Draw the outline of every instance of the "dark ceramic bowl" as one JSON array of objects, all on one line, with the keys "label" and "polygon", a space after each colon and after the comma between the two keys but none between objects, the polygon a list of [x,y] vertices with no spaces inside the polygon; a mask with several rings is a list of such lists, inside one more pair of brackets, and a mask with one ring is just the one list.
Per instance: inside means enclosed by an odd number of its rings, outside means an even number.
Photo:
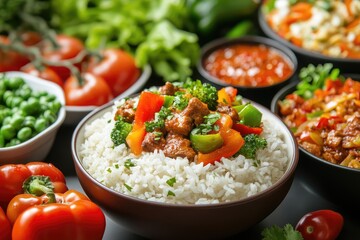
[{"label": "dark ceramic bowl", "polygon": [[77,175],[82,187],[87,195],[104,210],[108,216],[128,230],[145,237],[152,239],[223,239],[245,230],[258,223],[270,214],[273,210],[277,208],[287,194],[291,186],[298,160],[298,150],[297,145],[293,136],[289,130],[281,120],[267,109],[255,103],[253,104],[261,110],[264,117],[269,118],[272,123],[277,126],[283,134],[285,142],[288,144],[289,163],[284,175],[273,185],[267,189],[255,195],[236,201],[226,203],[195,205],[175,204],[161,203],[139,199],[113,190],[107,187],[98,181],[85,170],[79,152],[81,144],[84,142],[84,135],[85,125],[93,121],[112,109],[111,105],[104,106],[85,117],[79,124],[75,130],[72,139],[72,154]]},{"label": "dark ceramic bowl", "polygon": [[307,50],[303,48],[297,46],[293,44],[289,41],[285,39],[280,36],[270,27],[266,21],[262,7],[260,7],[258,13],[258,19],[259,25],[264,34],[273,39],[281,43],[289,48],[294,51],[298,59],[299,64],[299,68],[306,66],[311,63],[315,65],[320,64],[328,63],[332,63],[336,67],[342,69],[343,72],[353,73],[357,73],[357,68],[360,63],[360,59],[342,58],[338,58],[327,56],[318,52]]},{"label": "dark ceramic bowl", "polygon": [[[352,211],[355,210],[360,211],[360,192],[358,186],[360,179],[360,170],[334,164],[316,156],[307,151],[300,146],[299,147],[300,151],[299,170],[302,176],[301,179],[306,188],[322,196],[336,204],[342,207],[347,208]],[[274,97],[271,103],[271,111],[280,116],[279,110],[278,101],[284,99],[286,95],[290,94],[296,90],[296,83],[292,83],[279,91]],[[354,77],[354,75],[346,75],[349,76]],[[360,79],[360,78],[353,78],[356,79]]]},{"label": "dark ceramic bowl", "polygon": [[[297,69],[298,63],[297,59],[294,53],[289,49],[285,46],[271,39],[257,36],[245,36],[240,38],[232,39],[223,38],[212,41],[203,46],[200,60],[197,65],[197,69],[200,77],[203,81],[208,82],[214,85],[218,88],[220,88],[228,86],[232,86],[238,89],[238,93],[244,97],[269,107],[272,98],[275,92],[276,92],[291,81],[292,78]],[[250,87],[238,85],[231,85],[210,74],[204,67],[204,63],[208,56],[218,49],[224,48],[228,46],[237,45],[242,45],[240,44],[253,45],[264,45],[277,51],[283,56],[293,69],[292,74],[286,79],[278,83],[272,85],[266,86]]]}]

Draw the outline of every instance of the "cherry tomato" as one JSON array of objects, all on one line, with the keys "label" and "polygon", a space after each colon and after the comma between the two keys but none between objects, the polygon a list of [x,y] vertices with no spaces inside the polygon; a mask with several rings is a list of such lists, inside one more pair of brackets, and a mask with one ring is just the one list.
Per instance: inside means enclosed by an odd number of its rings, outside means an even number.
[{"label": "cherry tomato", "polygon": [[[0,48],[0,72],[11,71],[16,71],[21,70],[19,69],[30,61],[27,57],[20,54],[14,51],[1,50]],[[0,36],[0,43],[5,45],[10,44],[10,40],[5,36]]]},{"label": "cherry tomato", "polygon": [[32,65],[28,64],[21,69],[22,71],[30,74],[37,77],[50,81],[57,84],[61,87],[63,87],[63,83],[61,79],[55,71],[48,67],[44,67],[40,70],[36,68]]},{"label": "cherry tomato", "polygon": [[78,79],[73,76],[66,80],[64,87],[64,92],[66,101],[66,105],[71,106],[99,106],[104,104],[111,100],[113,96],[112,96],[110,88],[102,78],[94,75],[90,73],[86,73],[82,75],[84,79],[84,85],[80,86]]},{"label": "cherry tomato", "polygon": [[28,46],[32,46],[37,44],[41,42],[42,40],[42,39],[41,35],[35,32],[28,31],[21,34],[21,39],[24,45]]},{"label": "cherry tomato", "polygon": [[0,208],[0,239],[3,240],[11,240],[11,225],[5,213],[1,207]]},{"label": "cherry tomato", "polygon": [[300,232],[305,240],[335,240],[341,232],[343,225],[344,220],[341,214],[337,212],[330,210],[319,210],[317,211],[311,212],[303,216],[300,220],[296,226],[296,230]]},{"label": "cherry tomato", "polygon": [[136,81],[140,74],[140,70],[136,67],[134,58],[129,54],[122,50],[118,49],[107,49],[103,51],[103,59],[97,61],[95,57],[90,59],[88,71],[94,74],[94,75],[102,77],[108,84],[111,89],[114,96],[117,96],[123,92],[128,88]]},{"label": "cherry tomato", "polygon": [[[78,39],[74,37],[63,35],[57,35],[56,38],[59,48],[55,48],[48,42],[42,49],[42,54],[44,58],[51,61],[56,62],[64,60],[68,60],[74,58],[81,52],[84,50],[84,46],[82,42]],[[48,66],[58,74],[63,81],[70,77],[70,71],[67,67]],[[81,63],[74,65],[79,68]]]}]

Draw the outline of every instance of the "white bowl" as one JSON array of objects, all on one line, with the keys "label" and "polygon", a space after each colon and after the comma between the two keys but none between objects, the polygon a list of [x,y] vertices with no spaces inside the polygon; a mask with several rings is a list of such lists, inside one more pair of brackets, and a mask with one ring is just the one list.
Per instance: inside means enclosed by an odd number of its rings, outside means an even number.
[{"label": "white bowl", "polygon": [[[76,125],[89,113],[95,109],[100,106],[66,106],[66,117],[64,123],[64,125]],[[117,99],[120,99],[126,97],[139,91],[143,88],[150,77],[152,71],[151,70],[151,66],[147,65],[142,69],[142,72],[140,76],[135,83],[122,93],[114,98],[111,102],[113,102]]]},{"label": "white bowl", "polygon": [[65,108],[65,99],[63,91],[57,84],[42,79],[22,72],[5,72],[6,76],[11,77],[19,77],[23,78],[26,83],[35,91],[45,91],[56,96],[57,100],[62,104],[62,106],[59,111],[56,121],[44,130],[35,136],[28,140],[20,144],[13,146],[4,148],[0,148],[0,165],[12,163],[25,163],[33,161],[40,161],[44,160],[51,149],[56,136],[58,130],[64,121],[66,115]]}]

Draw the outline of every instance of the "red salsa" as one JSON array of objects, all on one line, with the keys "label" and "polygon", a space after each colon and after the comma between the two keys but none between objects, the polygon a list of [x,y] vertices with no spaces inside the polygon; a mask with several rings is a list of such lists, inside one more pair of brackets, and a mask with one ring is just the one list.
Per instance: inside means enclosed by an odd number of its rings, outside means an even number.
[{"label": "red salsa", "polygon": [[293,72],[293,66],[285,56],[275,49],[262,44],[258,45],[250,45],[239,44],[220,49],[215,51],[207,57],[204,63],[204,67],[212,76],[216,77],[220,80],[233,85],[255,87],[260,87],[274,85],[287,79]]}]

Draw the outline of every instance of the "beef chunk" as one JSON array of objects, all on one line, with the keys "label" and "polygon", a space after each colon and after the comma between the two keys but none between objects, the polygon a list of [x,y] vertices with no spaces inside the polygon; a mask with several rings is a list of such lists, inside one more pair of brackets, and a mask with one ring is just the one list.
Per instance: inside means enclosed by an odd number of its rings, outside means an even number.
[{"label": "beef chunk", "polygon": [[220,103],[219,103],[217,107],[217,111],[221,113],[223,113],[229,115],[232,119],[234,123],[239,121],[240,120],[239,116],[237,112],[233,107]]},{"label": "beef chunk", "polygon": [[193,122],[191,118],[180,113],[181,114],[175,114],[170,120],[166,120],[165,123],[165,127],[166,131],[172,133],[184,136],[188,136],[192,128],[192,122]]},{"label": "beef chunk", "polygon": [[166,142],[164,136],[163,138],[163,134],[160,132],[148,132],[145,136],[145,137],[142,143],[142,147],[143,151],[148,152],[152,152],[156,150],[163,150]]},{"label": "beef chunk", "polygon": [[132,123],[134,120],[135,114],[134,105],[134,101],[131,99],[127,100],[126,100],[124,104],[117,109],[116,115],[119,116],[123,117],[124,121],[129,122],[127,123]]},{"label": "beef chunk", "polygon": [[173,96],[175,93],[176,92],[179,90],[178,87],[174,86],[172,83],[168,82],[166,82],[165,85],[159,88],[159,93],[163,95],[169,95]]},{"label": "beef chunk", "polygon": [[164,152],[165,156],[173,158],[180,157],[186,158],[193,162],[196,154],[192,147],[191,146],[191,141],[179,135],[175,134],[168,134],[166,138],[166,144],[164,148]]},{"label": "beef chunk", "polygon": [[196,97],[192,97],[189,101],[188,106],[183,110],[182,114],[185,116],[187,116],[194,120],[195,125],[198,125],[204,122],[204,116],[208,115],[210,112],[207,106],[207,105],[202,102],[197,98]]},{"label": "beef chunk", "polygon": [[329,146],[333,148],[334,148],[340,145],[342,140],[342,138],[343,137],[339,136],[339,132],[335,131],[336,130],[331,130],[330,133],[329,131],[325,140],[324,144]]},{"label": "beef chunk", "polygon": [[319,157],[321,156],[321,146],[319,146],[319,145],[307,142],[301,142],[300,144],[304,149],[313,154]]}]

